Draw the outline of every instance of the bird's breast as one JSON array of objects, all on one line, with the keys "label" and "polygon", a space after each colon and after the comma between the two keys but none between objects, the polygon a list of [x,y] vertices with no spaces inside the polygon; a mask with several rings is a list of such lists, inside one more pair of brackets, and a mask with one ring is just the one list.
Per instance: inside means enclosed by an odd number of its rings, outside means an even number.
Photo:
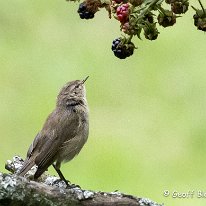
[{"label": "bird's breast", "polygon": [[[79,153],[86,142],[88,138],[89,130],[89,122],[88,111],[86,111],[82,109],[75,108],[75,111],[72,110],[72,114],[70,115],[74,115],[74,120],[75,118],[74,124],[73,128],[72,126],[73,131],[68,131],[68,135],[73,133],[73,137],[69,137],[69,135],[59,149],[58,161],[69,161],[72,159]],[[68,129],[71,130],[71,126],[68,125]]]}]

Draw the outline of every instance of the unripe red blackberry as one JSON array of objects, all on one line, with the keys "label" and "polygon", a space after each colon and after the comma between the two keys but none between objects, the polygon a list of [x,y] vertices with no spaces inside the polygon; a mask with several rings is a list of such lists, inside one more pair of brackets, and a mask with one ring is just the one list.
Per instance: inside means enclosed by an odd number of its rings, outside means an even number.
[{"label": "unripe red blackberry", "polygon": [[127,22],[127,21],[129,17],[129,4],[127,3],[125,4],[123,4],[117,7],[116,13],[117,15],[117,19],[122,23]]},{"label": "unripe red blackberry", "polygon": [[178,0],[172,3],[171,4],[171,10],[176,14],[182,14],[188,11],[189,4],[188,0]]},{"label": "unripe red blackberry", "polygon": [[176,22],[176,16],[173,12],[168,10],[164,10],[164,13],[160,12],[162,13],[159,13],[158,17],[157,17],[159,25],[163,26],[164,27],[173,26]]},{"label": "unripe red blackberry", "polygon": [[153,40],[157,39],[159,33],[156,27],[156,23],[148,23],[150,24],[146,24],[143,29],[144,29],[144,34],[145,38],[149,40]]},{"label": "unripe red blackberry", "polygon": [[135,35],[139,36],[141,32],[141,28],[136,24],[131,22],[127,22],[121,25],[121,30],[126,34],[131,35]]},{"label": "unripe red blackberry", "polygon": [[204,10],[197,10],[195,15],[193,17],[194,21],[194,25],[196,26],[198,30],[206,31],[206,9]]},{"label": "unripe red blackberry", "polygon": [[121,30],[125,33],[129,35],[133,35],[135,32],[135,31],[132,27],[129,22],[127,22],[121,25]]},{"label": "unripe red blackberry", "polygon": [[124,39],[120,38],[116,38],[118,39],[113,40],[112,44],[112,48],[111,48],[115,56],[121,59],[124,59],[132,55],[134,51],[135,46],[134,45],[131,41],[127,43]]},{"label": "unripe red blackberry", "polygon": [[79,8],[77,12],[78,12],[81,19],[90,19],[94,18],[94,13],[93,12],[88,10],[86,2],[82,2],[84,3],[80,3]]}]

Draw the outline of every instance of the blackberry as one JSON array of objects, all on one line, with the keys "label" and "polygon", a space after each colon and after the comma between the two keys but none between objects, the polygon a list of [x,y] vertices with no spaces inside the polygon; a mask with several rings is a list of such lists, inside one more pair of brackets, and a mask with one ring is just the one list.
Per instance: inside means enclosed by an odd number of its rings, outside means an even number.
[{"label": "blackberry", "polygon": [[197,10],[195,15],[193,17],[194,21],[194,25],[196,26],[198,30],[202,30],[202,31],[206,32],[206,9],[204,10]]},{"label": "blackberry", "polygon": [[150,23],[154,23],[153,13],[150,12],[146,14],[143,19],[145,20],[143,21],[148,21]]},{"label": "blackberry", "polygon": [[176,1],[172,3],[171,4],[171,10],[176,14],[182,14],[186,12],[187,12],[189,5],[189,4],[188,0],[180,0]]},{"label": "blackberry", "polygon": [[120,26],[122,31],[127,34],[130,35],[137,35],[139,37],[140,32],[141,34],[141,28],[137,26],[139,25],[134,25],[133,23],[127,22],[125,23]]},{"label": "blackberry", "polygon": [[151,40],[156,40],[158,36],[159,33],[156,27],[156,23],[152,23],[150,24],[146,24],[144,28],[143,27],[144,31],[144,35],[146,39]]},{"label": "blackberry", "polygon": [[135,46],[134,45],[132,42],[127,42],[129,43],[124,42],[122,38],[118,38],[114,40],[113,40],[112,44],[112,48],[111,48],[114,53],[114,55],[120,59],[124,59],[132,55],[134,51]]},{"label": "blackberry", "polygon": [[129,4],[127,3],[125,4],[123,4],[118,7],[117,8],[116,12],[118,20],[122,23],[124,23],[128,20],[129,16]]},{"label": "blackberry", "polygon": [[194,24],[197,28],[198,24],[199,16],[196,14],[194,14],[193,16],[194,22]]},{"label": "blackberry", "polygon": [[164,13],[160,13],[157,18],[158,20],[159,25],[160,25],[164,27],[173,26],[176,22],[176,16],[172,11],[166,10],[165,9]]},{"label": "blackberry", "polygon": [[79,7],[78,11],[76,12],[78,12],[81,19],[90,19],[94,18],[94,13],[88,10],[86,3],[87,2],[84,2],[80,4]]}]

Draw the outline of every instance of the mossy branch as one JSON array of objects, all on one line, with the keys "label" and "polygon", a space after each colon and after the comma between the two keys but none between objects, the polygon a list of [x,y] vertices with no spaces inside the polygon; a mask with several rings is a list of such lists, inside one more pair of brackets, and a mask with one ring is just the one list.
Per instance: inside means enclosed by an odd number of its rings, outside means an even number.
[{"label": "mossy branch", "polygon": [[[125,205],[130,206],[162,206],[148,199],[144,198],[139,198],[131,195],[127,195],[119,192],[96,192],[94,191],[81,189],[79,186],[73,185],[69,188],[67,188],[64,182],[53,176],[44,175],[39,181],[40,182],[31,181],[27,178],[21,177],[14,174],[6,174],[0,173],[0,205],[3,206],[37,206],[35,205],[42,206],[99,206],[103,205],[114,206],[121,206]],[[21,165],[22,159],[19,157],[14,157],[12,161],[7,161],[6,168],[10,171],[15,172]]]}]

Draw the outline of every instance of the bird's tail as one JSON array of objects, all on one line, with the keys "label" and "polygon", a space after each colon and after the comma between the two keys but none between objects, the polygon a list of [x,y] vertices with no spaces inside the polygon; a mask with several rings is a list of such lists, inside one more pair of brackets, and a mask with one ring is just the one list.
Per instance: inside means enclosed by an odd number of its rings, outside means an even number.
[{"label": "bird's tail", "polygon": [[34,158],[27,158],[24,163],[22,167],[17,173],[17,175],[24,176],[35,164]]}]

